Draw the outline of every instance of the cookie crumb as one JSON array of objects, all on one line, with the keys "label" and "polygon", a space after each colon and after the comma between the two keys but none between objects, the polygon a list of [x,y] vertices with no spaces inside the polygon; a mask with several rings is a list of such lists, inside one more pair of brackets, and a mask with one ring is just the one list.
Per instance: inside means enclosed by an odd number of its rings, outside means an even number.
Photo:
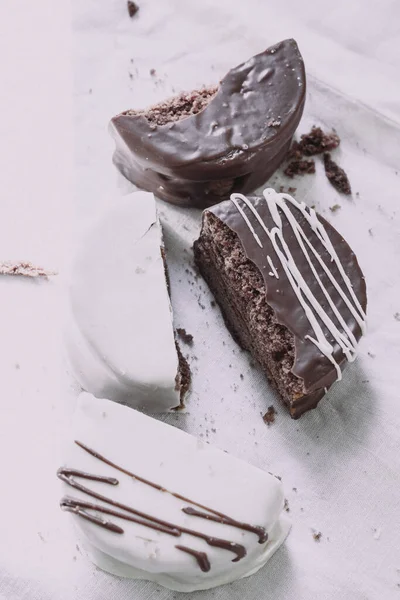
[{"label": "cookie crumb", "polygon": [[323,533],[319,532],[314,531],[313,534],[313,539],[317,542],[319,542],[321,540],[322,534]]},{"label": "cookie crumb", "polygon": [[297,188],[295,187],[291,187],[285,188],[285,186],[281,185],[279,189],[279,192],[282,193],[294,194],[296,192]]},{"label": "cookie crumb", "polygon": [[241,372],[240,377],[240,379],[243,380],[244,378],[244,376]]},{"label": "cookie crumb", "polygon": [[294,141],[291,146],[286,157],[287,160],[292,160],[292,159],[296,160],[300,160],[303,156],[300,144],[296,141]]},{"label": "cookie crumb", "polygon": [[297,488],[295,487],[292,488],[293,492],[297,492]]},{"label": "cookie crumb", "polygon": [[214,307],[216,306],[216,302],[215,300],[211,300],[210,303],[211,307],[215,308]]},{"label": "cookie crumb", "polygon": [[57,272],[53,271],[46,270],[40,267],[35,266],[29,262],[23,262],[13,263],[6,261],[8,262],[0,262],[0,275],[5,275],[22,276],[26,277],[35,278],[40,277],[47,278],[51,276],[57,275]]},{"label": "cookie crumb", "polygon": [[150,74],[153,78],[156,74],[156,71],[153,67],[151,70],[150,68]]},{"label": "cookie crumb", "polygon": [[341,208],[341,205],[337,204],[332,205],[334,206],[329,207],[329,208],[331,212],[335,212]]},{"label": "cookie crumb", "polygon": [[289,163],[289,165],[285,168],[284,173],[288,177],[292,178],[296,175],[315,174],[315,162],[312,158],[311,160],[295,160]]},{"label": "cookie crumb", "polygon": [[313,126],[311,130],[308,134],[303,134],[298,145],[297,151],[299,151],[305,156],[311,156],[324,153],[325,152],[333,150],[338,147],[340,143],[340,139],[336,132],[333,129],[330,133],[326,133],[319,127]]},{"label": "cookie crumb", "polygon": [[178,335],[182,341],[186,344],[191,345],[193,344],[193,335],[187,333],[185,329],[183,328],[177,328],[176,330]]},{"label": "cookie crumb", "polygon": [[269,426],[270,424],[275,422],[275,417],[277,413],[275,408],[272,404],[271,406],[269,406],[267,411],[264,415],[263,417],[263,421]]},{"label": "cookie crumb", "polygon": [[139,8],[139,7],[136,3],[131,0],[128,0],[127,3],[127,7],[129,15],[131,18],[138,12]]},{"label": "cookie crumb", "polygon": [[399,312],[395,312],[397,313],[394,313],[394,319],[398,321],[400,321],[400,314]]},{"label": "cookie crumb", "polygon": [[283,509],[287,512],[290,512],[289,503],[287,498],[285,498],[284,501],[284,505]]},{"label": "cookie crumb", "polygon": [[334,188],[340,193],[347,195],[351,195],[351,186],[347,175],[343,169],[334,161],[333,161],[329,152],[324,153],[324,161],[325,173],[328,179]]}]

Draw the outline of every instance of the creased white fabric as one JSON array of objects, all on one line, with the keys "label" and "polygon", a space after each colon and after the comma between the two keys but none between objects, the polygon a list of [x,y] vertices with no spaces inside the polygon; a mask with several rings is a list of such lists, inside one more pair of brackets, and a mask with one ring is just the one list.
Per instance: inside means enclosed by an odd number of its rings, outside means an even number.
[{"label": "creased white fabric", "polygon": [[[111,166],[112,143],[107,133],[108,118],[123,109],[149,104],[178,90],[217,80],[232,66],[284,37],[296,37],[311,76],[303,131],[315,122],[336,127],[343,140],[337,157],[348,172],[355,193],[352,200],[338,196],[326,180],[319,159],[316,176],[288,182],[277,175],[270,183],[297,186],[296,197],[313,204],[342,232],[357,253],[367,280],[369,331],[360,348],[360,356],[317,410],[292,422],[258,370],[250,367],[248,357],[232,341],[204,283],[193,274],[190,247],[199,230],[199,213],[159,203],[170,269],[175,323],[194,335],[194,347],[186,349],[193,372],[193,389],[186,414],[167,416],[165,420],[282,477],[294,526],[289,538],[264,570],[249,579],[211,591],[190,595],[201,600],[292,600],[334,600],[396,599],[400,593],[400,432],[399,401],[400,323],[394,315],[400,312],[400,172],[400,127],[400,87],[399,4],[394,0],[381,2],[339,1],[334,3],[282,1],[141,0],[138,16],[130,20],[124,0],[72,2],[73,92],[75,148],[75,186],[71,192],[69,170],[71,134],[68,5],[44,0],[35,4],[4,0],[0,6],[2,84],[0,138],[1,166],[0,260],[28,260],[61,273],[53,282],[37,282],[0,278],[1,469],[0,538],[0,600],[64,600],[168,600],[182,596],[149,583],[120,580],[96,570],[81,554],[69,518],[58,509],[59,488],[55,472],[60,463],[59,442],[67,430],[77,391],[64,360],[62,348],[62,315],[69,260],[77,240],[99,211],[132,188]],[[275,423],[268,428],[260,417],[271,403],[279,410]],[[323,532],[319,543],[313,539],[313,530]],[[338,202],[342,207],[333,214],[329,208]],[[343,97],[325,84],[354,99]]]}]

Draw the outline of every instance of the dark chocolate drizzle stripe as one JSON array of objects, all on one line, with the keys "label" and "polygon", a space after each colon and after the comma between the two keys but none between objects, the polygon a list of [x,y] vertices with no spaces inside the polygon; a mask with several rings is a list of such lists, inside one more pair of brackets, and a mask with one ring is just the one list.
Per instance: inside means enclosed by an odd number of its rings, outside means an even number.
[{"label": "dark chocolate drizzle stripe", "polygon": [[177,493],[171,491],[158,484],[145,479],[121,467],[110,461],[95,451],[89,448],[84,444],[76,440],[75,443],[84,450],[96,458],[108,465],[135,479],[160,491],[168,493],[180,500],[194,505],[212,514],[213,516],[197,511],[189,507],[181,509],[187,514],[207,519],[216,522],[229,525],[247,531],[254,533],[258,536],[260,545],[268,540],[268,535],[264,527],[256,526],[238,521],[222,513],[203,505]]},{"label": "dark chocolate drizzle stripe", "polygon": [[[195,509],[191,507],[186,507],[181,510],[186,514],[197,517],[223,524],[230,525],[241,529],[247,531],[257,534],[259,539],[259,543],[261,544],[266,542],[268,538],[268,535],[266,531],[263,527],[249,525],[245,523],[239,522],[227,516],[221,515],[219,513],[213,514],[204,513]],[[205,510],[210,510],[210,512],[215,512],[208,509]]]},{"label": "dark chocolate drizzle stripe", "polygon": [[[59,478],[69,485],[90,496],[116,507],[138,516],[144,519],[140,521],[134,520],[143,525],[170,535],[179,536],[184,533],[204,540],[208,545],[231,551],[236,555],[232,562],[237,562],[247,554],[244,546],[222,539],[211,536],[182,526],[178,526],[133,508],[129,506],[111,499],[90,489],[74,480],[72,476],[64,473],[64,469],[60,468],[57,473]],[[79,471],[75,471],[76,475],[87,479],[86,473],[82,472],[78,475]],[[68,505],[68,509],[72,509],[74,505],[75,499],[71,500]],[[92,480],[97,476],[89,476]],[[61,499],[61,507],[65,499]],[[102,506],[98,510],[102,511]],[[106,478],[101,479],[103,482]],[[67,473],[70,470],[66,469]]]},{"label": "dark chocolate drizzle stripe", "polygon": [[65,495],[60,502],[61,509],[83,516],[87,515],[92,518],[87,519],[105,528],[122,534],[124,530],[118,526],[106,520],[89,515],[84,509],[89,510],[93,510],[117,517],[125,520],[153,528],[153,529],[178,537],[181,535],[178,530],[166,527],[160,524],[153,523],[149,524],[146,520],[137,518],[131,515],[128,515],[122,512],[113,510],[101,505],[79,500]]},{"label": "dark chocolate drizzle stripe", "polygon": [[[246,548],[239,544],[205,534],[188,528],[175,525],[111,499],[96,492],[76,481],[73,477],[79,477],[112,485],[118,485],[118,479],[97,475],[66,467],[58,469],[57,476],[68,485],[88,495],[129,513],[129,515],[106,507],[66,496],[62,498],[60,505],[62,509],[73,513],[97,525],[115,533],[121,534],[125,531],[119,526],[107,520],[86,511],[93,510],[139,524],[164,533],[178,537],[183,533],[202,539],[210,546],[230,551],[236,555],[232,562],[237,562],[246,555]],[[160,485],[136,475],[112,462],[79,441],[74,441],[78,446],[99,460],[121,472],[135,479],[160,491],[168,493],[179,499],[189,502],[207,511],[212,514],[202,512],[187,506],[181,510],[186,514],[229,525],[258,534],[259,543],[266,543],[268,536],[264,528],[251,525],[237,521],[224,514],[194,502],[185,497],[170,491]],[[196,560],[201,570],[205,572],[210,571],[210,564],[206,553],[189,548],[185,546],[177,545],[176,548],[193,556]]]},{"label": "dark chocolate drizzle stripe", "polygon": [[185,546],[180,545],[176,545],[175,548],[182,551],[187,553],[195,557],[200,568],[203,572],[207,572],[211,569],[207,554],[204,552],[198,551]]}]

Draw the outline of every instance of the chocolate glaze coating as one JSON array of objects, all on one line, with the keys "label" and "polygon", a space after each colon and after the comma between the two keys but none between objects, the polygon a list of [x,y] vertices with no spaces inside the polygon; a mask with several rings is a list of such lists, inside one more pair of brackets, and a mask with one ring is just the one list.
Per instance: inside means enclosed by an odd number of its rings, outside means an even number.
[{"label": "chocolate glaze coating", "polygon": [[[262,274],[265,286],[267,303],[274,311],[278,322],[286,327],[294,337],[295,356],[292,373],[304,381],[304,395],[294,401],[291,407],[291,415],[296,418],[307,410],[314,408],[337,378],[335,367],[306,336],[315,336],[314,332],[285,272],[280,266],[280,262],[270,240],[252,213],[244,206],[244,210],[256,233],[262,241],[263,248],[260,248],[245,221],[232,202],[228,200],[208,209],[238,236],[246,255],[256,266]],[[351,282],[353,290],[364,311],[366,310],[367,298],[365,280],[355,255],[343,237],[322,217],[318,215],[319,221],[323,224],[342,265]],[[298,244],[287,220],[284,225],[285,237],[296,264],[310,288],[331,319],[336,320],[333,312],[326,301],[305,257]],[[321,268],[314,262],[320,277],[335,305],[357,340],[362,336],[361,329],[336,289]],[[314,233],[306,220],[296,208],[291,210],[320,256],[329,267],[331,273],[340,284],[343,280],[336,265],[330,261],[330,255]],[[269,230],[275,226],[264,197],[248,197]],[[320,322],[326,337],[334,346],[333,356],[342,369],[347,365],[347,360],[338,344],[331,337],[327,328]],[[269,275],[271,268],[266,257],[271,256],[273,262],[279,269],[279,280]]]},{"label": "chocolate glaze coating", "polygon": [[162,199],[178,205],[205,208],[219,202],[234,192],[249,193],[264,183],[278,167],[288,151],[293,134],[302,116],[305,99],[306,83],[303,59],[294,40],[289,39],[275,45],[228,72],[221,82],[218,91],[207,107],[197,114],[181,120],[163,125],[153,125],[142,115],[119,114],[110,121],[110,132],[116,143],[113,161],[122,174],[133,183],[153,193]]}]

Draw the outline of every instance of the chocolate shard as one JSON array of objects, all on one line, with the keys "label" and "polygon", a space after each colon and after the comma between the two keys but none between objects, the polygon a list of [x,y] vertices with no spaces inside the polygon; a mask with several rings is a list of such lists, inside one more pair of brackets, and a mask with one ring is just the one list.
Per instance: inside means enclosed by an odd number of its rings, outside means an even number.
[{"label": "chocolate shard", "polygon": [[288,152],[293,134],[301,118],[305,102],[306,80],[303,60],[295,41],[290,39],[279,43],[229,71],[217,88],[208,88],[182,95],[146,110],[128,110],[111,119],[110,132],[117,144],[113,159],[116,166],[127,179],[144,189],[151,191],[164,200],[180,205],[204,208],[229,197],[232,192],[250,192],[265,182],[279,166]]}]

